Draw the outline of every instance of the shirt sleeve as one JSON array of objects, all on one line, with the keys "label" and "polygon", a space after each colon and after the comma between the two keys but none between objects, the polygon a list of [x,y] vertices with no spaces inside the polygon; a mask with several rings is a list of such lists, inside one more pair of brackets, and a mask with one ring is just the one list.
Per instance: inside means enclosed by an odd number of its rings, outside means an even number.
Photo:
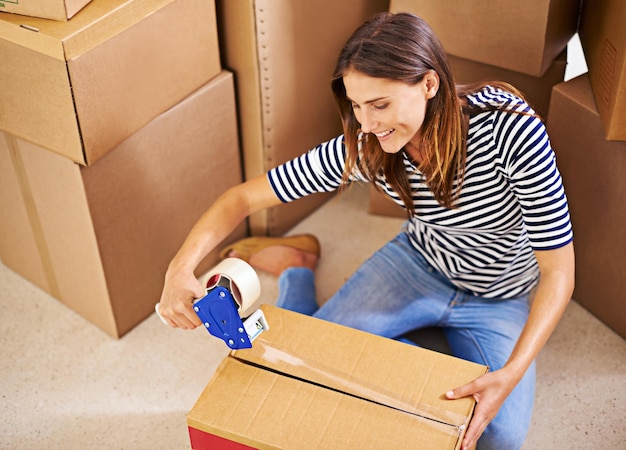
[{"label": "shirt sleeve", "polygon": [[267,174],[268,179],[276,195],[282,202],[287,203],[314,193],[323,192],[330,192],[335,190],[342,184],[342,176],[345,166],[346,153],[343,134],[317,146],[302,155],[284,163],[270,170]]},{"label": "shirt sleeve", "polygon": [[559,248],[572,241],[573,236],[567,200],[562,181],[556,162],[556,157],[551,146],[544,124],[537,116],[500,112],[494,135],[499,147],[504,149],[506,170],[513,190],[520,203],[524,223],[531,246],[535,250],[547,250]]}]

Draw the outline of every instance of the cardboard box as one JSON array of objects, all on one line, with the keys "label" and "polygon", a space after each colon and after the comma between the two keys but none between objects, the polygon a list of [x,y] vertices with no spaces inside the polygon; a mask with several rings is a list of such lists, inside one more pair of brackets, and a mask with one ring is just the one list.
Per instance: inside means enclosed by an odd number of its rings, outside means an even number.
[{"label": "cardboard box", "polygon": [[[329,0],[297,2],[262,0],[218,0],[217,5],[221,48],[225,67],[235,72],[236,77],[245,177],[249,179],[264,173],[271,168],[303,153],[321,143],[342,133],[341,123],[330,86],[332,75],[339,53],[345,42],[357,27],[374,13],[387,10],[389,0],[355,0],[348,2]],[[251,233],[257,235],[282,235],[329,198],[328,194],[309,197],[291,204],[283,205],[255,214],[250,219]]]},{"label": "cardboard box", "polygon": [[[465,398],[453,401],[445,399],[444,393],[450,389],[460,386],[486,373],[487,367],[456,358],[359,331],[271,306],[262,305],[270,328],[255,340],[252,349],[233,351],[222,363],[187,417],[192,448],[197,450],[211,448],[304,449],[339,449],[356,448],[379,449],[458,449],[474,408],[474,398]],[[210,447],[218,441],[221,445]]]},{"label": "cardboard box", "polygon": [[584,0],[583,4],[579,32],[582,46],[585,54],[591,83],[597,107],[604,126],[606,139],[626,141],[626,6],[623,0]]},{"label": "cardboard box", "polygon": [[5,12],[60,21],[66,21],[72,17],[92,0],[2,0],[0,3],[0,12]]},{"label": "cardboard box", "polygon": [[156,117],[205,84],[221,70],[218,45],[214,2],[205,0],[94,0],[68,22],[58,22],[0,12],[0,53],[2,57],[0,68],[0,129],[19,138],[56,152],[82,164],[91,164]]},{"label": "cardboard box", "polygon": [[[241,176],[233,78],[231,73],[224,72],[174,107],[152,121],[92,166],[81,166],[57,154],[7,134],[0,134],[0,255],[5,265],[40,287],[112,336],[119,337],[154,312],[154,306],[159,300],[167,267],[193,225],[213,201],[228,188],[241,182]],[[198,268],[199,276],[218,261],[217,250],[210,254]],[[243,224],[227,239],[228,243],[245,236],[246,230]]]},{"label": "cardboard box", "polygon": [[580,0],[532,0],[513,2],[495,2],[488,0],[459,1],[455,0],[390,0],[390,10],[394,12],[405,11],[415,13],[424,19],[433,29],[442,42],[448,53],[463,58],[500,67],[534,76],[542,76],[564,49],[577,30]]},{"label": "cardboard box", "polygon": [[626,217],[626,142],[606,142],[599,112],[594,101],[589,76],[585,74],[567,82],[558,85],[554,88],[547,125],[567,194],[573,228],[576,259],[576,273],[574,299],[620,335],[626,339],[626,235],[624,228]]},{"label": "cardboard box", "polygon": [[564,81],[567,59],[567,49],[561,53],[542,77],[537,77],[461,58],[453,56],[448,57],[457,84],[463,84],[481,81],[496,80],[508,82],[523,92],[530,104],[541,117],[547,118],[551,93],[553,86]]}]

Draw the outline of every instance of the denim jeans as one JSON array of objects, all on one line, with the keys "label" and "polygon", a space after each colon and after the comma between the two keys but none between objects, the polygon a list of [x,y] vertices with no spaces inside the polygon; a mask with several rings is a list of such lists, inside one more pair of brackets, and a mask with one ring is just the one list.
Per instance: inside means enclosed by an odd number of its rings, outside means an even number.
[{"label": "denim jeans", "polygon": [[[528,317],[529,305],[528,296],[512,299],[490,299],[474,296],[457,288],[429,265],[426,261],[410,244],[407,235],[402,232],[370,257],[323,307],[317,307],[314,272],[305,268],[289,268],[279,276],[279,295],[277,306],[389,338],[399,338],[410,331],[425,327],[441,327],[455,356],[488,366],[493,371],[501,368],[507,360]],[[533,407],[535,383],[535,367],[534,363],[504,403],[493,421],[489,424],[478,443],[477,449],[519,449],[524,442],[530,422]]]}]

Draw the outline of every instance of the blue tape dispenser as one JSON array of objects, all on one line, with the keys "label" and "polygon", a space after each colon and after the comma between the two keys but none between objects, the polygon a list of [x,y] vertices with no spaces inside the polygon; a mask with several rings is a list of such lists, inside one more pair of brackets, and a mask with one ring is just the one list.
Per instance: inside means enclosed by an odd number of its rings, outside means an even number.
[{"label": "blue tape dispenser", "polygon": [[[252,348],[252,341],[269,327],[262,310],[258,309],[245,320],[241,318],[240,314],[248,309],[260,297],[260,282],[254,269],[246,262],[237,258],[226,258],[208,273],[208,280],[206,284],[206,295],[194,302],[193,308],[207,330],[212,335],[222,340],[232,349]],[[154,309],[163,322],[168,323],[160,316],[158,302]]]}]

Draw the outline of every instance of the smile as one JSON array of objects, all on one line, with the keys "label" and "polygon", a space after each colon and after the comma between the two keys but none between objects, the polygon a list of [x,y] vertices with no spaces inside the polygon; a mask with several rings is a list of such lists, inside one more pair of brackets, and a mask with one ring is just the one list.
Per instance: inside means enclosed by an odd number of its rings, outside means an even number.
[{"label": "smile", "polygon": [[378,133],[374,133],[378,138],[382,138],[389,135],[390,134],[394,131],[396,131],[393,129],[391,129],[386,131]]}]

